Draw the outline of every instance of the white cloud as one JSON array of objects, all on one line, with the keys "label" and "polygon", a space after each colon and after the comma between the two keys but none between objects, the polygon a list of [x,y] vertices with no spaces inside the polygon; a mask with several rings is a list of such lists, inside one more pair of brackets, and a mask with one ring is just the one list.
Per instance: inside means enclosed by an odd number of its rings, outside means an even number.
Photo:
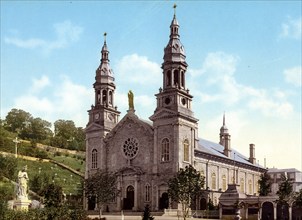
[{"label": "white cloud", "polygon": [[302,76],[300,75],[302,75],[302,71],[301,66],[296,66],[298,67],[294,67],[289,69],[284,70],[284,73],[283,71],[285,78],[286,82],[290,83],[296,86],[300,86],[301,87]]},{"label": "white cloud", "polygon": [[5,43],[10,44],[12,44],[18,47],[24,48],[27,49],[34,49],[40,47],[46,47],[46,41],[45,41],[41,39],[35,39],[35,38],[24,40],[19,38],[13,37],[5,37]]},{"label": "white cloud", "polygon": [[38,38],[22,39],[18,37],[5,37],[4,41],[8,44],[11,44],[16,46],[19,47],[27,49],[32,49],[41,48],[43,51],[47,53],[55,49],[61,49],[66,47],[70,44],[78,41],[82,32],[83,32],[83,28],[79,26],[73,24],[69,21],[63,21],[65,22],[54,24],[53,27],[55,32],[56,38],[57,39],[51,40],[40,39]]},{"label": "white cloud", "polygon": [[116,71],[119,75],[119,79],[118,80],[124,83],[136,84],[141,85],[148,85],[153,84],[160,85],[162,78],[160,65],[156,63],[149,60],[148,59],[148,58],[144,56],[140,56],[136,54],[131,54],[133,55],[128,55],[124,56],[121,60],[119,60],[116,67]]},{"label": "white cloud", "polygon": [[301,33],[302,19],[301,17],[296,19],[290,18],[288,18],[288,20],[286,22],[282,23],[282,31],[280,35],[280,37],[284,38],[301,39]]},{"label": "white cloud", "polygon": [[[239,83],[237,81],[235,77],[236,67],[239,60],[238,56],[221,52],[216,52],[214,53],[209,53],[202,65],[201,69],[193,71],[192,78],[189,83],[192,89],[192,93],[196,96],[200,98],[203,103],[208,102],[218,102],[229,108],[233,107],[238,109],[238,104],[241,109],[245,109],[245,111],[259,111],[266,116],[275,117],[286,117],[293,112],[293,105],[287,101],[287,94],[279,89],[260,89]],[[202,77],[203,81],[207,82],[207,86],[203,87],[202,92],[200,89],[200,84],[195,83],[197,77]],[[290,71],[295,73],[296,71]]]},{"label": "white cloud", "polygon": [[43,89],[47,86],[50,85],[50,82],[48,77],[44,75],[39,79],[33,79],[32,82],[32,86],[30,90],[30,92],[34,93],[37,92],[41,91]]},{"label": "white cloud", "polygon": [[87,122],[88,118],[88,114],[85,114],[90,107],[93,102],[93,89],[87,88],[81,85],[75,83],[71,81],[68,77],[64,76],[59,80],[55,80],[60,82],[62,82],[51,88],[51,92],[44,96],[40,93],[45,87],[41,87],[37,86],[37,82],[42,82],[43,85],[50,85],[51,83],[47,77],[43,76],[39,79],[34,79],[32,82],[32,86],[38,88],[33,95],[32,90],[33,89],[29,89],[28,92],[20,96],[15,99],[13,107],[22,109],[26,111],[31,113],[35,117],[40,117],[49,121],[53,122],[59,119],[69,119],[74,121],[77,126],[85,126]]}]

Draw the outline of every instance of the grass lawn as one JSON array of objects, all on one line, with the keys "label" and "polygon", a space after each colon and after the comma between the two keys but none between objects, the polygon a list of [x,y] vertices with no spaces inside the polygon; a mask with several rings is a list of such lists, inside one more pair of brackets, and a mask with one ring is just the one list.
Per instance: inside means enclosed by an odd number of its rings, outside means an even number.
[{"label": "grass lawn", "polygon": [[82,178],[79,176],[74,174],[69,171],[49,162],[33,161],[18,159],[18,166],[17,171],[21,170],[23,166],[27,165],[27,171],[29,178],[29,179],[34,176],[36,175],[47,174],[52,180],[54,182],[62,186],[63,190],[65,194],[69,194],[71,193],[73,195],[78,194],[78,190],[81,188],[81,184]]},{"label": "grass lawn", "polygon": [[51,155],[53,156],[48,156],[52,159],[56,161],[64,164],[82,173],[86,172],[85,171],[85,162],[81,157],[70,155],[66,156],[66,155],[55,156]]}]

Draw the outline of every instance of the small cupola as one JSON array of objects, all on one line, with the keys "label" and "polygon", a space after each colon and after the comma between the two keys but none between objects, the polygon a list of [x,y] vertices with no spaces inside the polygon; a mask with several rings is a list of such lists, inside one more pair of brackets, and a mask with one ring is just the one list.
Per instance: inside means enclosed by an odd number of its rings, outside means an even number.
[{"label": "small cupola", "polygon": [[228,157],[232,156],[231,155],[231,137],[228,131],[228,129],[225,122],[225,113],[223,116],[223,124],[221,128],[220,129],[220,140],[219,144],[223,146],[224,148],[224,155]]}]

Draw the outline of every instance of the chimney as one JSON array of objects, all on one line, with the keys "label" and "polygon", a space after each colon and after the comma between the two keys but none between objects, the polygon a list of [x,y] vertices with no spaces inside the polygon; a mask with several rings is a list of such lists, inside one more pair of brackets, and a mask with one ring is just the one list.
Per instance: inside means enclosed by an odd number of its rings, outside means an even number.
[{"label": "chimney", "polygon": [[256,164],[255,151],[255,145],[253,144],[248,145],[250,146],[250,153],[249,162],[253,163],[251,164]]}]

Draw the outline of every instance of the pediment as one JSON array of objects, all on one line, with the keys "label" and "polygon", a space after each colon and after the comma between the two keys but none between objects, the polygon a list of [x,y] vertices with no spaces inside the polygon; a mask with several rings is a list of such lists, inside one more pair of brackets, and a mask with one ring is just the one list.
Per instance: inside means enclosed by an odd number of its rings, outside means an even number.
[{"label": "pediment", "polygon": [[116,172],[117,174],[125,176],[134,175],[140,175],[144,173],[142,169],[140,167],[134,166],[128,166],[130,165],[126,166],[120,169]]},{"label": "pediment", "polygon": [[152,115],[149,119],[153,121],[157,119],[169,118],[173,117],[177,115],[177,113],[171,110],[165,108],[160,110],[159,111]]},{"label": "pediment", "polygon": [[100,131],[98,130],[103,129],[103,126],[102,126],[98,124],[93,122],[93,123],[88,124],[85,129],[85,133],[93,132],[96,131]]},{"label": "pediment", "polygon": [[[141,126],[143,129],[149,133],[153,133],[153,130],[152,125],[151,125],[144,121],[138,118],[138,116],[133,112],[128,112],[122,119],[107,135],[104,141],[106,142],[111,139],[114,135],[119,129],[123,129],[129,121],[134,124]],[[127,129],[129,129],[128,127]]]}]

